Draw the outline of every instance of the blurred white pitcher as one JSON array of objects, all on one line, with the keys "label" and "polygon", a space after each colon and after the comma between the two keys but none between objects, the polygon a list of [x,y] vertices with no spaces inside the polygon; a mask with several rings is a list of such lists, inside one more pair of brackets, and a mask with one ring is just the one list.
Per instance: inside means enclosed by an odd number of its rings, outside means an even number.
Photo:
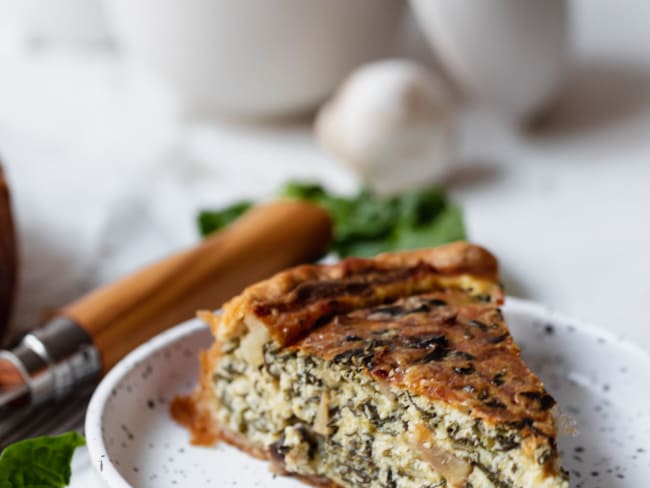
[{"label": "blurred white pitcher", "polygon": [[396,33],[404,4],[398,0],[104,0],[117,40],[130,55],[151,67],[177,89],[191,109],[218,113],[229,116],[263,118],[295,114],[311,110],[327,97],[343,78],[357,65],[381,56]]}]

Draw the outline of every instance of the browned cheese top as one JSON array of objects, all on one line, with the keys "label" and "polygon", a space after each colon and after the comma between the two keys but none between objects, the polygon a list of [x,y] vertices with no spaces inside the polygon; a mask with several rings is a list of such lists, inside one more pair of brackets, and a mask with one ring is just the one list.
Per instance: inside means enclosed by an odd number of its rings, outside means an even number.
[{"label": "browned cheese top", "polygon": [[503,300],[495,258],[482,248],[466,243],[456,243],[436,248],[383,255],[373,259],[347,259],[330,266],[301,266],[280,274],[247,290],[225,306],[217,331],[225,338],[229,335],[228,327],[235,317],[251,314],[268,328],[273,338],[284,347],[361,369],[378,380],[427,398],[443,401],[491,424],[502,424],[528,432],[554,437],[555,431],[550,411],[555,401],[546,393],[541,382],[525,365],[504,321],[499,306]]},{"label": "browned cheese top", "polygon": [[314,330],[291,347],[336,363],[360,367],[379,381],[384,381],[417,395],[457,406],[490,423],[508,424],[518,428],[533,428],[545,435],[554,435],[550,410],[555,402],[546,392],[541,382],[528,368],[520,357],[520,351],[504,323],[500,309],[493,304],[478,300],[461,291],[443,290],[404,298],[390,304],[366,308],[333,317],[329,322]]}]

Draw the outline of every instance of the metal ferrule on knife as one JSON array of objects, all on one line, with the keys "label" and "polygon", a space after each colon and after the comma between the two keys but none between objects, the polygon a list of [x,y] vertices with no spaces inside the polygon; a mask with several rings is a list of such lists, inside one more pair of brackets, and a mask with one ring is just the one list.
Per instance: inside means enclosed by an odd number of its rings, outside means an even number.
[{"label": "metal ferrule on knife", "polygon": [[9,351],[0,351],[0,361],[5,361],[11,364],[22,378],[22,384],[17,383],[16,387],[7,391],[4,395],[0,392],[0,405],[26,405],[37,406],[46,402],[60,400],[72,392],[76,386],[90,380],[96,379],[101,371],[101,364],[99,354],[89,334],[81,327],[67,317],[59,317],[52,320],[45,326],[26,335],[17,347]]}]

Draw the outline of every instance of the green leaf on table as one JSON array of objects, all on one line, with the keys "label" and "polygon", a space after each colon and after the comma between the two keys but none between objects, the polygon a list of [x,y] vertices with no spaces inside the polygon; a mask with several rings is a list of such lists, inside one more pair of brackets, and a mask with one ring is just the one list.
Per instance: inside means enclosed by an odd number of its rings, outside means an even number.
[{"label": "green leaf on table", "polygon": [[396,198],[396,203],[398,211],[398,225],[405,227],[410,227],[414,228],[427,226],[434,222],[438,215],[443,212],[447,205],[447,200],[441,189],[437,187],[426,188],[426,189],[410,191],[402,194]]},{"label": "green leaf on table", "polygon": [[330,193],[321,186],[313,183],[289,182],[279,192],[280,196],[286,198],[295,198],[309,201],[322,207],[329,213],[333,223],[333,238],[332,249],[342,256],[357,255],[367,256],[376,254],[374,249],[383,250],[385,246],[384,240],[390,233],[398,219],[397,208],[393,199],[383,199],[364,191],[353,197],[346,197]]},{"label": "green leaf on table", "polygon": [[395,230],[393,245],[393,249],[412,249],[437,246],[446,243],[466,239],[462,211],[458,205],[449,205],[442,210],[435,218],[424,224],[412,226],[404,225],[397,226]]},{"label": "green leaf on table", "polygon": [[198,222],[200,233],[204,237],[223,228],[235,220],[248,210],[254,203],[250,201],[241,201],[220,210],[205,210],[200,212],[198,218]]},{"label": "green leaf on table", "polygon": [[329,197],[329,195],[325,189],[318,183],[309,182],[289,181],[283,185],[278,193],[279,197],[300,199],[314,201]]},{"label": "green leaf on table", "polygon": [[356,198],[349,199],[349,203],[351,207],[348,211],[347,215],[341,215],[339,220],[334,219],[339,230],[337,237],[342,241],[348,241],[374,239],[383,237],[388,235],[399,220],[398,209],[393,199],[380,199],[363,190]]},{"label": "green leaf on table", "polygon": [[[410,191],[394,197],[381,197],[364,190],[353,196],[344,196],[333,194],[317,183],[289,181],[278,192],[279,198],[291,198],[308,201],[324,208],[329,214],[333,223],[333,241],[330,249],[342,257],[353,256],[370,257],[382,252],[433,246],[466,238],[461,208],[450,203],[441,188],[433,187]],[[235,219],[251,206],[251,202],[244,201],[218,211],[203,211],[198,218],[203,236],[220,229]]]},{"label": "green leaf on table", "polygon": [[6,447],[0,454],[0,488],[61,488],[69,485],[71,474],[71,462],[75,449],[85,444],[85,438],[74,431],[57,436],[49,436],[23,440]]}]

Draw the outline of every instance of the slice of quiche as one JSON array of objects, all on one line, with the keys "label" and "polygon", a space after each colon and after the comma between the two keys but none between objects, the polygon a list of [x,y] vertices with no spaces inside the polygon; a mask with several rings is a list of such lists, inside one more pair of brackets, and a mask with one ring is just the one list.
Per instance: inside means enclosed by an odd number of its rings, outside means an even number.
[{"label": "slice of quiche", "polygon": [[320,486],[396,488],[568,487],[567,474],[560,468],[552,408],[555,402],[522,360],[498,307],[504,301],[495,258],[482,248],[463,242],[435,248],[381,255],[374,259],[346,259],[334,265],[306,265],[293,268],[251,287],[225,305],[221,314],[201,313],[211,327],[217,342],[201,357],[202,373],[199,387],[191,397],[175,399],[172,415],[191,429],[193,442],[206,445],[222,439],[257,457],[270,460],[276,469]]}]

